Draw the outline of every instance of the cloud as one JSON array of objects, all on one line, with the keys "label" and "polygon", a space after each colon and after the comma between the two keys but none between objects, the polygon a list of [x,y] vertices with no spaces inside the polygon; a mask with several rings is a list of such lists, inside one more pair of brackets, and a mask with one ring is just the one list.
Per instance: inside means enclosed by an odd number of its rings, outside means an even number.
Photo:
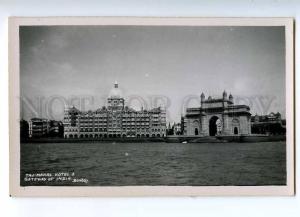
[{"label": "cloud", "polygon": [[146,99],[153,94],[166,96],[171,100],[170,117],[174,120],[179,120],[181,112],[181,100],[190,95],[200,95],[202,91],[207,95],[220,96],[224,89],[236,96],[276,95],[278,110],[285,112],[285,78],[284,29],[280,27],[234,27],[233,31],[231,27],[175,27],[103,26],[54,26],[32,27],[22,27],[20,32],[21,40],[21,91],[27,95],[50,95],[57,94],[62,96],[88,94],[98,97],[107,96],[113,83],[116,79],[128,95],[138,95]]}]

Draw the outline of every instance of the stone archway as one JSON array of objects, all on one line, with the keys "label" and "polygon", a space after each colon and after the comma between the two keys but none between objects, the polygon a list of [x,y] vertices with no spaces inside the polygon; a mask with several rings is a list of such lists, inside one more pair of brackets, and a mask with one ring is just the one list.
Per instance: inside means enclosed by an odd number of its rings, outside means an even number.
[{"label": "stone archway", "polygon": [[235,117],[232,121],[233,134],[237,135],[241,132],[238,131],[240,131],[239,127],[240,128],[239,120],[236,118]]},{"label": "stone archway", "polygon": [[234,127],[234,134],[237,135],[238,133],[238,128],[236,127]]},{"label": "stone archway", "polygon": [[217,126],[217,120],[218,120],[220,119],[216,116],[214,116],[210,118],[209,123],[209,135],[212,136],[216,136],[218,131]]},{"label": "stone archway", "polygon": [[194,120],[193,123],[193,131],[195,132],[193,132],[195,136],[198,135],[199,135],[199,121],[198,120]]}]

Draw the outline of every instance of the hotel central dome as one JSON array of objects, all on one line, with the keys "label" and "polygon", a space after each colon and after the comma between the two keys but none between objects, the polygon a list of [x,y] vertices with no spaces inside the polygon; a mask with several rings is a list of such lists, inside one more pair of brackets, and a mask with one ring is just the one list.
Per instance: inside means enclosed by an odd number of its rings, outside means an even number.
[{"label": "hotel central dome", "polygon": [[118,84],[117,81],[115,81],[114,86],[114,88],[112,88],[109,94],[109,98],[122,98],[123,94],[122,96],[122,91],[118,88]]}]

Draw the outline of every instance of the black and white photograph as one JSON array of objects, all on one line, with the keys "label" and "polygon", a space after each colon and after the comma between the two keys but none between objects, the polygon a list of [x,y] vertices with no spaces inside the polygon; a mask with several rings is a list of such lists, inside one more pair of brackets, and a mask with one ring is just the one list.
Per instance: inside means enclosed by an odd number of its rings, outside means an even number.
[{"label": "black and white photograph", "polygon": [[[170,189],[164,195],[195,195],[208,194],[217,195],[224,190],[227,195],[243,194],[290,195],[294,194],[294,163],[293,152],[294,148],[293,43],[293,21],[287,18],[249,19],[234,18],[230,19],[146,18],[99,18],[87,19],[57,18],[21,19],[11,21],[11,56],[15,60],[9,64],[16,79],[11,78],[11,118],[11,153],[11,181],[15,187],[14,195],[30,193],[32,189],[43,187],[60,191],[58,187],[75,188],[84,193],[86,186],[119,189],[123,187],[145,187],[149,190],[159,188],[163,196],[164,189]],[[186,194],[180,191],[186,187],[191,187]],[[205,187],[217,187],[214,191]]]}]

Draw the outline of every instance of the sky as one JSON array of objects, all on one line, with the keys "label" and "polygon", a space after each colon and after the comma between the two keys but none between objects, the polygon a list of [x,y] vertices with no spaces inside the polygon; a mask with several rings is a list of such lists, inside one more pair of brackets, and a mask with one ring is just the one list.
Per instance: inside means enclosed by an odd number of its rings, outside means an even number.
[{"label": "sky", "polygon": [[285,117],[285,40],[284,27],[225,27],[141,26],[22,26],[20,30],[20,89],[22,101],[21,117],[27,119],[34,117],[43,117],[62,120],[65,104],[76,106],[83,110],[93,110],[106,105],[106,99],[113,87],[114,82],[117,81],[128,106],[138,109],[165,106],[167,111],[167,120],[171,122],[178,122],[186,107],[200,107],[200,93],[217,98],[222,96],[223,91],[233,95],[235,104],[249,104],[252,114],[266,114],[272,112],[279,112]]}]

